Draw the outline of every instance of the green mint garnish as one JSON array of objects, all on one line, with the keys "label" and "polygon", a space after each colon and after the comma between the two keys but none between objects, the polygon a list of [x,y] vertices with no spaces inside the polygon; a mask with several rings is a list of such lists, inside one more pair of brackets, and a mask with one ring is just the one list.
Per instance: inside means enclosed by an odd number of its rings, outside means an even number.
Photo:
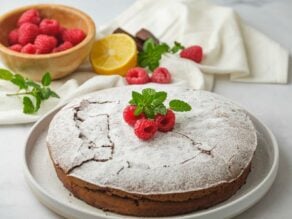
[{"label": "green mint garnish", "polygon": [[[167,111],[167,107],[164,105],[164,101],[165,101],[167,97],[167,93],[163,91],[158,91],[158,92],[151,88],[147,88],[142,90],[142,93],[136,92],[137,91],[132,91],[132,99],[128,102],[132,105],[133,105],[137,106],[135,112],[133,113],[137,116],[138,116],[143,113],[144,113],[147,118],[153,119],[157,114],[166,115]],[[174,111],[181,112],[191,111],[191,106],[187,103],[181,100],[178,100],[174,99],[176,100],[171,100],[168,107]]]},{"label": "green mint garnish", "polygon": [[180,43],[176,41],[174,42],[174,46],[170,49],[171,53],[177,53],[179,51],[184,49],[185,47]]},{"label": "green mint garnish", "polygon": [[33,114],[35,112],[35,108],[30,98],[26,96],[24,97],[23,98],[23,112],[27,114]]},{"label": "green mint garnish", "polygon": [[4,80],[8,80],[8,81],[12,80],[13,76],[13,74],[8,70],[4,69],[0,69],[0,79]]},{"label": "green mint garnish", "polygon": [[143,51],[139,52],[138,57],[138,65],[141,67],[147,67],[152,71],[153,71],[159,66],[160,60],[163,54],[168,53],[175,53],[184,48],[179,42],[175,42],[173,47],[171,49],[169,45],[165,43],[156,44],[153,38],[148,38],[143,45]]},{"label": "green mint garnish", "polygon": [[18,74],[14,74],[9,71],[5,69],[0,69],[0,79],[4,80],[9,81],[15,85],[19,88],[19,92],[11,94],[7,94],[7,96],[19,96],[24,95],[23,100],[22,98],[23,108],[23,112],[26,114],[32,114],[38,111],[42,102],[43,101],[49,99],[50,97],[59,98],[58,94],[53,91],[48,87],[51,83],[51,78],[50,73],[45,73],[42,78],[41,83],[42,84],[39,84],[29,79],[26,79],[22,76]]},{"label": "green mint garnish", "polygon": [[176,100],[171,100],[169,103],[170,109],[174,110],[172,111],[182,112],[189,111],[191,110],[191,106],[187,103],[183,101],[175,99]]}]

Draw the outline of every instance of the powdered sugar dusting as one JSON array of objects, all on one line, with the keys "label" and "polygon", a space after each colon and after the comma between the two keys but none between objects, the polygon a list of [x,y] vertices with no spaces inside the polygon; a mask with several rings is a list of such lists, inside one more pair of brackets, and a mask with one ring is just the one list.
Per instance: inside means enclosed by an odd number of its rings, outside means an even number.
[{"label": "powdered sugar dusting", "polygon": [[171,99],[177,98],[187,101],[192,107],[192,111],[184,113],[176,113],[176,124],[173,132],[163,133],[157,133],[154,138],[149,141],[141,141],[135,135],[132,128],[123,121],[122,112],[131,97],[132,90],[142,90],[146,86],[133,86],[109,89],[97,92],[81,99],[76,100],[61,110],[54,118],[50,125],[47,142],[53,161],[69,174],[76,177],[99,186],[116,188],[128,192],[145,194],[182,192],[193,191],[212,186],[237,178],[251,161],[257,144],[256,131],[250,119],[244,110],[229,100],[216,94],[204,91],[196,91],[179,87],[156,85],[151,84],[146,87],[153,87],[157,90],[163,90],[168,92],[167,102]]}]

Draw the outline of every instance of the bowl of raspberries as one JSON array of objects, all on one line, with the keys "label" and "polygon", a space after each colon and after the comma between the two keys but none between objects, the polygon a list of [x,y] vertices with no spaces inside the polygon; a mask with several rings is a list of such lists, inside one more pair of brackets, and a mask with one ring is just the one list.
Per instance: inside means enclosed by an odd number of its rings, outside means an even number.
[{"label": "bowl of raspberries", "polygon": [[3,15],[0,19],[0,57],[5,65],[13,71],[33,80],[41,80],[43,72],[50,72],[54,80],[65,76],[73,72],[84,60],[89,54],[95,39],[95,27],[94,23],[90,17],[84,13],[76,9],[67,6],[51,4],[40,4],[20,8]]}]

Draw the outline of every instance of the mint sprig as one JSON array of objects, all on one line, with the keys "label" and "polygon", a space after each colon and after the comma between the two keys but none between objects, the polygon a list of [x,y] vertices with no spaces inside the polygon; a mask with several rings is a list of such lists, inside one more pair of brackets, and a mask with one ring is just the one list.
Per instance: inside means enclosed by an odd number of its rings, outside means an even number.
[{"label": "mint sprig", "polygon": [[17,93],[7,94],[5,95],[10,96],[24,96],[22,100],[23,106],[23,112],[26,114],[32,114],[38,111],[42,102],[50,98],[50,97],[59,98],[58,94],[49,88],[49,86],[51,83],[51,77],[49,72],[45,73],[42,78],[41,83],[42,84],[39,84],[29,79],[26,79],[22,76],[18,74],[14,74],[12,73],[8,70],[4,69],[0,69],[0,79],[4,80],[9,81],[15,85],[20,89]]},{"label": "mint sprig", "polygon": [[[164,105],[164,101],[165,101],[167,97],[167,93],[163,91],[158,91],[158,92],[151,88],[147,88],[142,90],[142,94],[136,91],[132,91],[132,99],[128,102],[132,105],[133,105],[137,106],[135,112],[134,111],[135,116],[139,116],[140,114],[144,113],[147,118],[154,119],[157,114],[166,115],[167,111],[167,107]],[[187,103],[181,100],[176,99],[169,101],[169,108],[173,110],[173,111],[182,112],[190,111],[191,110],[191,106]]]},{"label": "mint sprig", "polygon": [[175,53],[184,48],[179,42],[175,42],[173,47],[171,47],[165,43],[161,43],[159,44],[155,43],[154,39],[152,38],[148,38],[143,45],[143,51],[139,52],[138,57],[138,65],[141,67],[147,67],[152,71],[154,71],[159,65],[162,55],[166,53]]}]

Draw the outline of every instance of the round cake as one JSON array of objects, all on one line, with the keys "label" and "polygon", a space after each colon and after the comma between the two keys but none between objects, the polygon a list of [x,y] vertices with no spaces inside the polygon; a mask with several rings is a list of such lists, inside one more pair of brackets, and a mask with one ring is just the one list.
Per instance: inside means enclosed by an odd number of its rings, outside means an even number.
[{"label": "round cake", "polygon": [[181,113],[176,113],[176,123],[174,129],[166,133],[157,132],[153,139],[142,141],[134,134],[133,129],[123,119],[123,110],[129,103],[132,91],[140,91],[146,86],[131,86],[108,89],[97,92],[76,100],[67,105],[56,114],[50,125],[47,138],[47,146],[58,176],[65,186],[69,190],[78,198],[93,206],[106,210],[128,215],[145,216],[165,216],[176,215],[210,207],[231,197],[245,182],[250,171],[251,163],[257,144],[257,137],[255,128],[246,111],[231,101],[214,93],[171,86],[160,86],[147,85],[159,91],[166,91],[168,95],[167,100],[174,99],[180,99],[190,103],[192,111]]}]

